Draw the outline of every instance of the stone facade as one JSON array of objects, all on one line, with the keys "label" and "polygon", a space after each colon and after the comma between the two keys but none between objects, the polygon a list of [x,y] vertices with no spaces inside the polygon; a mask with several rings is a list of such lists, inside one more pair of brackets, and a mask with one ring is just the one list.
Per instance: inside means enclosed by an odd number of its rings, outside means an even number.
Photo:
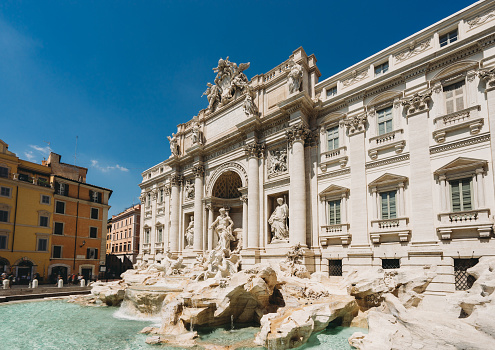
[{"label": "stone facade", "polygon": [[[243,73],[250,65],[219,60],[215,85],[208,83],[207,95],[209,106],[188,122],[178,125],[177,133],[169,137],[172,156],[142,173],[142,232],[138,261],[152,262],[162,260],[167,250],[183,256],[185,263],[193,263],[197,254],[215,247],[218,241],[210,225],[224,207],[234,223],[233,234],[241,250],[243,269],[260,261],[283,258],[290,247],[299,243],[305,248],[304,261],[309,271],[322,271],[337,275],[359,266],[418,266],[438,264],[438,275],[428,288],[431,293],[454,291],[460,267],[470,259],[494,254],[493,228],[495,147],[491,142],[495,127],[495,6],[487,1],[475,4],[433,25],[323,81],[314,56],[299,48],[285,61],[267,73],[256,75],[249,82]],[[288,206],[288,218],[283,218],[288,228],[288,239],[274,239],[274,230],[269,221],[279,202]],[[192,248],[186,240],[186,231],[193,232]],[[162,226],[164,234],[161,241],[157,241],[157,231]],[[194,227],[189,227],[190,217],[194,217]]]}]

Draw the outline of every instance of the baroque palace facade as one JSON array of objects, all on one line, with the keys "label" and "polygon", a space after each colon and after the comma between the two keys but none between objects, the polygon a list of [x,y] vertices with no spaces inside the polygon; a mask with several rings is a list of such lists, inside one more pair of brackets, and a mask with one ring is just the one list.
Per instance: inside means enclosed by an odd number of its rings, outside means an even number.
[{"label": "baroque palace facade", "polygon": [[287,60],[268,72],[248,80],[243,72],[250,64],[236,64],[226,59],[219,60],[214,84],[208,83],[207,96],[210,105],[186,123],[178,125],[177,133],[169,137],[172,156],[142,173],[141,243],[138,261],[161,262],[168,250],[183,257],[185,262],[192,264],[197,254],[216,247],[219,239],[215,218],[228,216],[233,224],[228,239],[232,248],[240,252],[243,269],[259,262],[283,259],[289,248],[299,242],[304,248],[304,262],[309,271],[323,271],[333,275],[366,266],[396,267],[436,265],[437,276],[428,289],[433,293],[464,289],[469,282],[465,272],[481,256],[495,255],[493,229],[494,217],[495,101],[495,6],[491,0],[477,3],[322,81],[314,55],[307,56],[302,48],[297,49]]}]

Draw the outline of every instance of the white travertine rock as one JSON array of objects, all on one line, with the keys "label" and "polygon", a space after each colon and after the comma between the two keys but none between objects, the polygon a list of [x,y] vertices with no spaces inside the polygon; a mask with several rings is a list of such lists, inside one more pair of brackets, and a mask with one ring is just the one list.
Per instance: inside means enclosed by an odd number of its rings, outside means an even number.
[{"label": "white travertine rock", "polygon": [[122,281],[115,281],[106,283],[102,282],[96,282],[92,284],[92,289],[91,294],[103,303],[109,306],[119,306],[124,299],[126,289],[128,285]]}]

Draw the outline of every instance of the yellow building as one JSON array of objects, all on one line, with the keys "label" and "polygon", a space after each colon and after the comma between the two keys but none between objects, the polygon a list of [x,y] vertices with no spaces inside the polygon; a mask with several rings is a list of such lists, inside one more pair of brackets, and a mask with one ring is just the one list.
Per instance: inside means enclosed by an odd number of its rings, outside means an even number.
[{"label": "yellow building", "polygon": [[18,283],[27,284],[31,276],[36,273],[40,275],[42,282],[47,276],[47,270],[50,263],[50,254],[53,213],[53,198],[54,190],[50,185],[51,168],[38,164],[20,159],[13,153],[8,150],[8,145],[0,139],[0,272],[13,273]]}]

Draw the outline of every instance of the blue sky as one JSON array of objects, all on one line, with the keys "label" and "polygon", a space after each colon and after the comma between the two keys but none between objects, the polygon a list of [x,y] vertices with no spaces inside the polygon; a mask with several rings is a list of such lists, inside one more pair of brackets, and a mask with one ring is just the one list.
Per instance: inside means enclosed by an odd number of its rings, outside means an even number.
[{"label": "blue sky", "polygon": [[62,162],[73,163],[78,136],[76,164],[89,168],[86,182],[113,189],[110,214],[116,214],[137,201],[142,171],[167,158],[171,154],[166,137],[176,130],[176,125],[192,118],[201,109],[207,107],[207,99],[200,97],[209,81],[213,81],[215,75],[212,70],[220,57],[230,56],[230,60],[237,63],[252,62],[245,74],[249,77],[264,73],[285,60],[296,48],[303,46],[308,55],[315,53],[323,79],[468,6],[474,2],[454,0],[448,2],[419,0],[412,2],[382,1],[207,1],[0,1],[0,136],[19,157],[39,163],[48,153],[48,142],[53,151],[62,155]]}]

